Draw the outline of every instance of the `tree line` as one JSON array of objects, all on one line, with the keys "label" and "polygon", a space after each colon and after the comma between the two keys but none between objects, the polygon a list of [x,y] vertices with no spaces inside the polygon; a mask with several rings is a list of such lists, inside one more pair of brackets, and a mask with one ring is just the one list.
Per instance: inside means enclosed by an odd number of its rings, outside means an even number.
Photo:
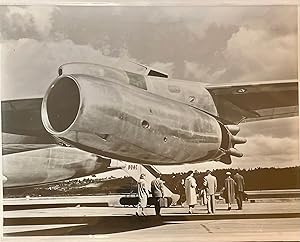
[{"label": "tree line", "polygon": [[[11,189],[4,189],[4,197],[15,197],[38,196],[59,196],[90,195],[94,195],[118,193],[136,193],[137,189],[137,182],[130,177],[116,178],[111,178],[109,179],[93,179],[89,178],[83,179],[74,179],[60,182],[53,184],[43,185],[23,188]],[[244,177],[247,191],[254,190],[269,190],[292,189],[300,189],[300,166],[295,167],[283,168],[258,168],[245,170],[229,169],[221,169],[213,170],[212,174],[218,178],[218,191],[222,189],[226,177],[225,172],[230,171],[233,175],[238,171]],[[174,173],[172,174],[166,174],[162,175],[162,178],[171,191],[176,193],[176,188],[186,177],[188,173]],[[206,172],[195,172],[195,176],[198,186],[201,187],[205,173]]]},{"label": "tree line", "polygon": [[[233,176],[237,171],[244,177],[246,185],[246,190],[269,190],[292,189],[300,189],[300,166],[295,167],[281,168],[268,168],[242,169],[218,169],[212,171],[212,175],[216,176],[218,181],[218,190],[221,190],[223,186],[227,171],[231,172]],[[187,173],[172,173],[174,174],[163,175],[162,179],[166,181],[167,184],[175,185],[177,183],[181,182],[181,179],[185,179]],[[194,176],[197,182],[198,186],[202,186],[203,178],[205,176],[205,172],[195,172]]]}]

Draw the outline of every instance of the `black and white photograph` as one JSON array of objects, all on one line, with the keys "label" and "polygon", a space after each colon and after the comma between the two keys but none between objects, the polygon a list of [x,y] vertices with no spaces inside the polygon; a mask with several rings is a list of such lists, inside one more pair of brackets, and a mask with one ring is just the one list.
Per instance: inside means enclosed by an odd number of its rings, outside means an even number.
[{"label": "black and white photograph", "polygon": [[108,1],[88,2],[50,1],[14,3],[5,2],[0,5],[1,148],[1,234],[3,241],[11,242],[68,241],[124,241],[186,242],[203,241],[300,241],[300,196],[298,60],[299,4],[295,1],[174,1]]}]

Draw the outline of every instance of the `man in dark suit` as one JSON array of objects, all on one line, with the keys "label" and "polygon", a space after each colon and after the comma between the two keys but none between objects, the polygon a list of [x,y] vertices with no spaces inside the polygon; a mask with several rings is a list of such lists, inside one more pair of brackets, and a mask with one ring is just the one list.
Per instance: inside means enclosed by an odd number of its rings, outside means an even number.
[{"label": "man in dark suit", "polygon": [[243,176],[241,175],[237,172],[236,173],[234,176],[234,179],[236,183],[236,198],[238,206],[238,210],[242,210],[243,197],[244,197],[245,184]]},{"label": "man in dark suit", "polygon": [[161,177],[157,177],[156,179],[151,182],[151,189],[152,195],[155,199],[155,211],[157,216],[160,216],[160,212],[161,208],[160,203],[160,199],[164,196],[163,189],[163,181],[159,178]]}]

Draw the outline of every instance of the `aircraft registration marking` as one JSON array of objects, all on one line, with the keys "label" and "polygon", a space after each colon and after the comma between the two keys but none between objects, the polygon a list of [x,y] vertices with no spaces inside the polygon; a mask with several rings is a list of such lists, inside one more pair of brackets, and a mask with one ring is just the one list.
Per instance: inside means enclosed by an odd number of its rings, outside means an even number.
[{"label": "aircraft registration marking", "polygon": [[127,167],[128,170],[137,170],[138,169],[138,165],[136,164],[129,164]]}]

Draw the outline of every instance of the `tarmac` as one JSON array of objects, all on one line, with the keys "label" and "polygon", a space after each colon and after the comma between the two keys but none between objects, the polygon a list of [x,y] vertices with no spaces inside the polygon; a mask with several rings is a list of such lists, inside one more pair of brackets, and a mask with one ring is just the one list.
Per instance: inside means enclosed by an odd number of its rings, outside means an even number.
[{"label": "tarmac", "polygon": [[[197,205],[192,215],[187,214],[188,208],[179,206],[166,208],[162,208],[162,217],[155,216],[153,207],[146,208],[146,217],[135,217],[136,208],[119,206],[115,204],[113,207],[105,207],[93,206],[100,200],[90,196],[89,206],[84,206],[84,198],[80,197],[78,201],[74,198],[63,198],[60,203],[69,205],[65,207],[49,208],[44,199],[28,199],[21,201],[5,200],[4,205],[39,204],[43,203],[47,207],[39,208],[30,208],[4,211],[4,241],[32,242],[39,241],[120,241],[124,242],[131,241],[211,241],[300,241],[300,199],[270,199],[244,202],[243,210],[237,210],[236,203],[230,212],[225,204],[219,201],[215,215],[207,214],[205,206]],[[111,195],[110,205],[115,202]],[[53,204],[53,199],[49,200]]]}]

